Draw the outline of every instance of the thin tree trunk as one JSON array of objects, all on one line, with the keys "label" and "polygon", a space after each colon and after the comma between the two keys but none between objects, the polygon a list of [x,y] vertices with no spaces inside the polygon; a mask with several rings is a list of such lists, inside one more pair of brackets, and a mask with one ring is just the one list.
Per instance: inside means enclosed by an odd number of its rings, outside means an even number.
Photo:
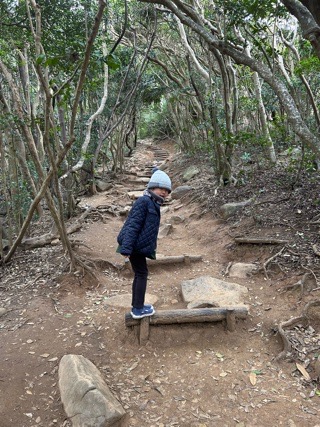
[{"label": "thin tree trunk", "polygon": [[[91,33],[86,46],[83,62],[72,107],[72,112],[69,131],[69,140],[63,149],[59,152],[55,161],[56,168],[58,168],[61,163],[72,146],[75,140],[74,132],[80,97],[84,83],[86,74],[93,45],[95,39],[101,22],[104,10],[106,6],[105,2],[103,0],[99,0],[99,6]],[[7,262],[11,259],[20,243],[32,219],[35,210],[40,201],[43,197],[48,187],[54,173],[55,172],[53,167],[51,167],[46,176],[37,195],[30,206],[27,216],[15,241],[5,258],[5,262]]]}]

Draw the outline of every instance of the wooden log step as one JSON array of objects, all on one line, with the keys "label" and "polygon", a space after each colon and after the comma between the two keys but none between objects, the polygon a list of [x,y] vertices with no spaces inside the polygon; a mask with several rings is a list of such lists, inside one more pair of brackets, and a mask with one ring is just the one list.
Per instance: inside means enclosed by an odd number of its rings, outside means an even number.
[{"label": "wooden log step", "polygon": [[[178,324],[187,323],[191,323],[214,322],[223,320],[232,317],[241,319],[245,319],[248,314],[248,308],[245,306],[238,306],[236,307],[223,307],[211,308],[189,309],[163,310],[156,311],[156,313],[152,316],[148,317],[150,325]],[[130,313],[125,313],[125,324],[127,327],[132,326],[140,325],[140,319],[133,319]]]},{"label": "wooden log step", "polygon": [[159,256],[156,260],[148,259],[147,258],[147,263],[151,265],[154,264],[164,264],[183,263],[189,264],[192,262],[202,261],[202,256],[200,255],[181,255],[179,256]]},{"label": "wooden log step", "polygon": [[125,313],[125,325],[128,327],[136,327],[140,331],[138,333],[140,345],[145,345],[149,339],[150,325],[176,324],[189,323],[215,322],[217,321],[226,320],[227,328],[230,332],[234,332],[236,328],[236,318],[240,318],[243,319],[247,317],[248,313],[247,307],[243,306],[239,306],[237,307],[223,307],[213,308],[191,309],[169,310],[164,310],[158,311],[152,316],[139,319],[133,319],[130,313]]},{"label": "wooden log step", "polygon": [[236,237],[235,240],[236,243],[255,244],[286,244],[290,241],[284,239],[280,239],[271,237],[253,237],[247,236],[249,237]]}]

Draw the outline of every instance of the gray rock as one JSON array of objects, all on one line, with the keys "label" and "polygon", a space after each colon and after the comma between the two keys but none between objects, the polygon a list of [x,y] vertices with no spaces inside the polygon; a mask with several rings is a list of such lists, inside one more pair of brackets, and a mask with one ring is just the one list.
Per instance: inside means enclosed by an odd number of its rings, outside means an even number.
[{"label": "gray rock", "polygon": [[181,198],[192,190],[192,187],[187,185],[183,185],[185,186],[180,186],[174,189],[171,194],[171,198],[174,199],[179,199]]},{"label": "gray rock", "polygon": [[120,403],[112,394],[95,365],[83,356],[70,354],[62,357],[59,366],[59,387],[62,401],[66,414],[72,421],[73,427],[120,427],[124,426],[126,415],[125,411]]},{"label": "gray rock", "polygon": [[7,309],[2,307],[0,307],[0,317],[7,313]]},{"label": "gray rock", "polygon": [[147,184],[150,180],[150,178],[146,177],[138,177],[134,179],[130,179],[130,180],[126,182],[129,182],[131,184],[136,184],[140,186],[142,184]]},{"label": "gray rock", "polygon": [[9,249],[9,240],[5,239],[2,239],[2,246],[3,250]]},{"label": "gray rock", "polygon": [[295,159],[293,160],[301,160],[302,155],[302,151],[300,147],[294,147],[296,148],[291,148],[284,151],[280,153],[279,152],[279,156]]},{"label": "gray rock", "polygon": [[252,202],[252,200],[251,199],[241,202],[227,203],[221,206],[220,208],[220,212],[223,218],[225,219],[229,218],[235,214],[246,206],[251,204]]},{"label": "gray rock", "polygon": [[143,190],[140,190],[136,191],[130,191],[127,193],[130,199],[134,200],[138,198],[143,195]]},{"label": "gray rock", "polygon": [[106,182],[102,180],[97,179],[96,181],[95,179],[95,183],[97,190],[101,192],[110,190],[113,186],[113,184],[108,182]]},{"label": "gray rock", "polygon": [[219,307],[224,306],[235,306],[244,305],[243,301],[248,292],[247,288],[238,284],[224,281],[208,276],[202,276],[191,280],[183,281],[181,285],[182,296],[184,301],[187,303],[193,303],[198,302],[203,303],[204,301],[209,304]]},{"label": "gray rock", "polygon": [[162,215],[168,212],[169,212],[170,208],[167,206],[163,206],[165,207],[161,207],[161,213]]},{"label": "gray rock", "polygon": [[193,178],[195,176],[200,173],[200,170],[195,166],[190,166],[184,173],[182,178],[184,182],[186,182]]},{"label": "gray rock", "polygon": [[161,225],[159,230],[158,237],[159,239],[163,239],[161,238],[165,237],[171,233],[173,229],[172,224],[170,224],[166,223],[166,224]]},{"label": "gray rock", "polygon": [[188,309],[199,308],[211,308],[218,307],[218,305],[216,303],[207,301],[192,301],[194,302],[190,302],[187,306]]},{"label": "gray rock", "polygon": [[229,270],[229,277],[232,277],[245,278],[257,272],[259,267],[255,264],[251,263],[233,263]]},{"label": "gray rock", "polygon": [[[105,300],[106,305],[118,307],[129,308],[131,307],[132,298],[132,294],[128,294],[123,294],[111,297]],[[145,302],[153,305],[158,301],[158,297],[147,293],[145,296]]]},{"label": "gray rock", "polygon": [[125,216],[126,217],[129,213],[132,207],[133,206],[126,206],[120,211],[119,212],[121,216]]},{"label": "gray rock", "polygon": [[183,216],[175,215],[171,217],[169,221],[174,224],[179,224],[185,221],[185,218]]},{"label": "gray rock", "polygon": [[201,218],[201,214],[197,213],[191,213],[188,218],[191,220],[199,220]]}]

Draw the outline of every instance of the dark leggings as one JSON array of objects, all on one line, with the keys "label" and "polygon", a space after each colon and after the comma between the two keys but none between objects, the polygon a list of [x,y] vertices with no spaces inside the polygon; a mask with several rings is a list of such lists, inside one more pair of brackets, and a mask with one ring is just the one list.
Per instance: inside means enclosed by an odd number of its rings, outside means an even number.
[{"label": "dark leggings", "polygon": [[144,304],[146,289],[147,285],[148,271],[145,255],[134,253],[130,257],[130,262],[132,266],[134,273],[134,278],[132,286],[132,307],[139,309],[143,308]]}]

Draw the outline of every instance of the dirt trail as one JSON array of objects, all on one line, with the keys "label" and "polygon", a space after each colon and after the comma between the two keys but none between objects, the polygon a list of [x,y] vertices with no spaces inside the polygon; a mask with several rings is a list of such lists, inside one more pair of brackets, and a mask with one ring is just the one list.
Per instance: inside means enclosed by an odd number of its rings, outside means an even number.
[{"label": "dirt trail", "polygon": [[[224,275],[230,261],[260,262],[265,259],[267,250],[262,247],[235,247],[229,233],[229,226],[208,214],[203,215],[198,205],[186,201],[170,201],[163,209],[162,222],[171,221],[173,216],[179,216],[182,222],[174,224],[172,233],[159,240],[158,253],[165,255],[203,255],[203,261],[188,265],[183,264],[151,266],[147,292],[157,298],[156,309],[186,308],[179,291],[182,280],[207,275],[236,282],[249,288],[247,303],[251,316],[238,322],[236,332],[230,333],[223,322],[211,324],[159,326],[151,328],[149,343],[140,348],[135,331],[124,328],[124,315],[128,308],[112,307],[107,303],[111,296],[130,294],[132,278],[131,273],[125,270],[119,272],[101,261],[96,272],[99,284],[77,274],[66,274],[58,280],[51,280],[53,268],[66,262],[59,250],[50,248],[34,251],[34,255],[48,264],[48,278],[43,278],[40,271],[31,285],[25,286],[24,281],[28,273],[28,264],[15,284],[1,288],[2,305],[9,310],[0,320],[1,336],[0,347],[2,363],[0,369],[1,398],[0,403],[0,427],[51,426],[72,426],[66,418],[59,397],[57,370],[60,358],[66,353],[81,354],[89,359],[100,369],[108,384],[130,415],[129,426],[158,427],[207,427],[306,426],[319,426],[319,396],[309,397],[310,393],[316,386],[305,381],[292,362],[274,362],[274,358],[282,349],[282,342],[273,329],[275,324],[298,314],[302,308],[295,293],[278,294],[275,282],[268,281],[260,274],[244,279],[228,279]],[[134,173],[122,177],[111,190],[83,200],[82,205],[123,209],[132,203],[128,196],[130,190],[143,190],[145,183],[136,181],[149,174],[154,160],[162,161],[173,156],[173,147],[169,144],[159,143],[157,148],[147,141],[137,149],[128,166]],[[82,230],[74,237],[83,243],[77,251],[86,258],[105,260],[115,264],[122,263],[121,256],[115,253],[117,235],[123,222],[122,218],[106,212],[90,216]],[[169,160],[167,172],[176,178],[172,186],[180,184],[177,172],[171,170]],[[13,276],[14,266],[6,272]]]}]

